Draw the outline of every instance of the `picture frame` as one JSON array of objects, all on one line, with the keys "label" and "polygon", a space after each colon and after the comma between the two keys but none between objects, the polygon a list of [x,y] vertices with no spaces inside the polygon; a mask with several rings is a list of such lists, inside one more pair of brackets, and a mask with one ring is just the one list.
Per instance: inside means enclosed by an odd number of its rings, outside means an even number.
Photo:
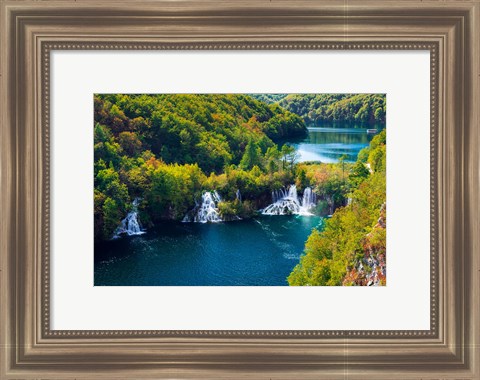
[{"label": "picture frame", "polygon": [[[259,2],[254,0],[213,2],[175,1],[32,1],[1,2],[2,55],[1,60],[1,209],[2,223],[0,231],[0,379],[35,378],[123,378],[267,378],[345,378],[358,379],[411,378],[478,379],[480,375],[480,323],[479,190],[479,157],[478,153],[480,102],[480,5],[479,1],[406,1],[399,3],[387,1],[284,1]],[[50,154],[50,51],[58,50],[147,50],[152,49],[292,50],[297,49],[353,50],[430,50],[431,61],[431,330],[419,331],[284,331],[280,330],[196,331],[97,331],[51,330],[50,325]]]}]

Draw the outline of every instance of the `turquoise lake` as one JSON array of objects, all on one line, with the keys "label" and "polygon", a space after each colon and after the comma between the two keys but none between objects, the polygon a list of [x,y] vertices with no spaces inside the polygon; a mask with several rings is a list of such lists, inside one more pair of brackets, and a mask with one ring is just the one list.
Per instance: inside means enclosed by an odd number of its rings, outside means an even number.
[{"label": "turquoise lake", "polygon": [[319,161],[325,163],[336,163],[341,156],[346,156],[346,162],[355,162],[360,150],[368,146],[374,135],[367,134],[367,129],[361,128],[350,128],[310,127],[308,130],[308,137],[288,142],[295,147],[299,156],[299,162],[312,161]]},{"label": "turquoise lake", "polygon": [[253,220],[219,223],[175,223],[169,222],[155,226],[155,230],[144,235],[128,237],[111,241],[96,247],[102,250],[101,256],[96,253],[95,274],[95,285],[203,286],[235,286],[288,285],[286,279],[294,266],[298,263],[306,239],[313,228],[321,227],[322,218],[315,216],[301,216],[262,216]]}]

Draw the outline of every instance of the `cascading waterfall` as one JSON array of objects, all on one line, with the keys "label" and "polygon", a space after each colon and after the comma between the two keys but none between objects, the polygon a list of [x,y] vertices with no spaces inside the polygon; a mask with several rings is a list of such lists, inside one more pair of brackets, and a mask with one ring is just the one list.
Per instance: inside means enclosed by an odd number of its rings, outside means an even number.
[{"label": "cascading waterfall", "polygon": [[[262,210],[260,210],[263,215],[288,215],[292,214],[303,215],[313,215],[310,211],[316,204],[316,196],[310,187],[305,188],[301,201],[299,200],[297,190],[295,185],[291,185],[286,189],[280,189],[272,192],[272,199],[273,203]],[[207,191],[202,194],[201,203],[197,203],[195,207],[185,215],[182,222],[211,223],[216,223],[224,221],[220,215],[217,205],[221,200],[220,195],[215,191],[211,192]],[[240,190],[236,190],[236,199],[242,201]],[[241,220],[238,216],[226,220]]]},{"label": "cascading waterfall", "polygon": [[221,201],[219,194],[215,191],[211,192],[206,191],[202,196],[202,200],[201,204],[197,205],[194,209],[185,216],[182,221],[187,222],[206,223],[208,222],[213,223],[217,223],[223,221],[220,215],[217,207],[217,203]]},{"label": "cascading waterfall", "polygon": [[302,203],[302,208],[303,208],[308,211],[316,205],[316,195],[312,190],[310,187],[306,187],[303,194]]},{"label": "cascading waterfall", "polygon": [[194,218],[194,222],[205,223],[210,222],[214,223],[222,221],[216,203],[221,201],[219,194],[215,191],[213,192],[205,192],[202,196],[202,202]]},{"label": "cascading waterfall", "polygon": [[132,209],[122,221],[120,226],[116,230],[113,239],[118,238],[122,235],[125,234],[129,236],[140,235],[146,233],[142,228],[138,215],[138,206],[140,202],[140,198],[136,198],[132,204]]},{"label": "cascading waterfall", "polygon": [[295,185],[291,185],[287,190],[283,188],[281,189],[272,191],[272,199],[273,203],[275,203],[284,199],[289,199],[294,200],[299,204],[296,186]]},{"label": "cascading waterfall", "polygon": [[297,190],[295,185],[291,185],[288,189],[288,191],[284,189],[276,190],[272,192],[272,199],[273,203],[262,210],[262,214],[267,215],[287,215],[291,214],[306,215],[311,215],[310,210],[316,205],[316,197],[310,187],[305,188],[301,203],[298,197]]}]

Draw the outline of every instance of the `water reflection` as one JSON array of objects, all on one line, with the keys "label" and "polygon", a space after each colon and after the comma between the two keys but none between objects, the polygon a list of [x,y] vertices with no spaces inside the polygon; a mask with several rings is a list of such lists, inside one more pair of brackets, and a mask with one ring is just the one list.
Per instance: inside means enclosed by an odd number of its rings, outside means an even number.
[{"label": "water reflection", "polygon": [[[288,142],[296,148],[300,162],[311,161],[319,161],[325,163],[333,163],[337,162],[341,156],[346,156],[346,162],[355,162],[360,150],[367,147],[374,135],[367,133],[367,128],[343,128],[321,127],[311,127],[307,128],[309,132],[307,137],[301,140]],[[383,126],[374,126],[379,132]]]}]

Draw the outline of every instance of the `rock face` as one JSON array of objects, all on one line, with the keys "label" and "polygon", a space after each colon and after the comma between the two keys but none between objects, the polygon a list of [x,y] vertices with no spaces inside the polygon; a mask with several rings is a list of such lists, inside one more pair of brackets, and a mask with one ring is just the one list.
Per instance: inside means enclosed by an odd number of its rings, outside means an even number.
[{"label": "rock face", "polygon": [[342,285],[365,286],[379,286],[386,285],[386,204],[384,203],[380,209],[380,216],[377,223],[373,228],[371,232],[366,235],[363,244],[364,254],[362,258],[357,259],[353,268],[348,268],[347,273],[343,281]]}]

